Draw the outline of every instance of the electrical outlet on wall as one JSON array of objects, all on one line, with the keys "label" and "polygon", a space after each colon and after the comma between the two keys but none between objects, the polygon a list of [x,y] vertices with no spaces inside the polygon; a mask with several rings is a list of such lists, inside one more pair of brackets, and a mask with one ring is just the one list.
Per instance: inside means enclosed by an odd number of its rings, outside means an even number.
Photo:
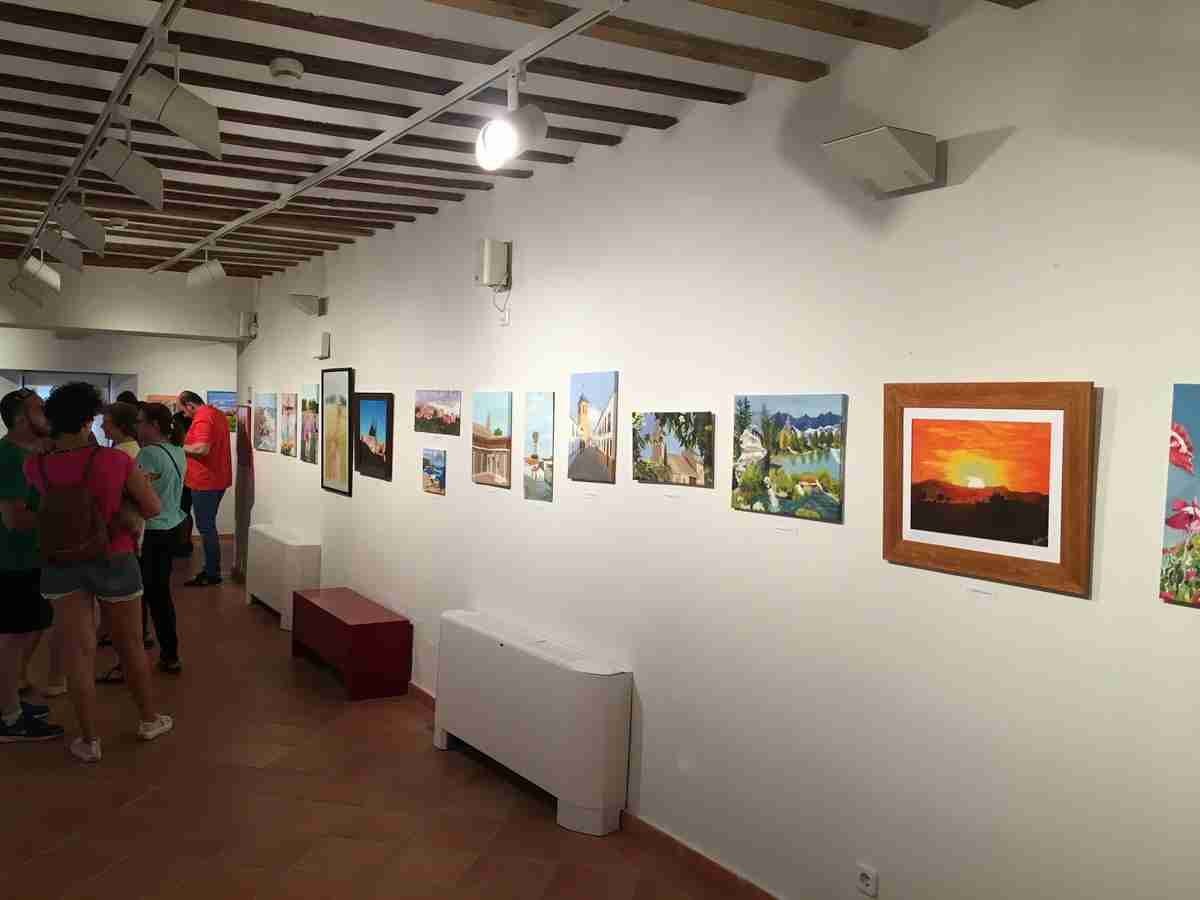
[{"label": "electrical outlet on wall", "polygon": [[860,893],[868,897],[877,898],[879,889],[878,880],[878,873],[874,868],[860,861],[857,865],[857,888]]}]

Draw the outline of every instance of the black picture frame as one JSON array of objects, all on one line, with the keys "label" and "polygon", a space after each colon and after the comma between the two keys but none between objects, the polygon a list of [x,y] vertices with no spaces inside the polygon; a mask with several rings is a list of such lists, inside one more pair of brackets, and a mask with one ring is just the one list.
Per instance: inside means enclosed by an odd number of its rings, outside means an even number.
[{"label": "black picture frame", "polygon": [[[321,486],[323,490],[349,497],[353,491],[354,457],[354,443],[356,432],[354,393],[355,370],[351,367],[341,367],[321,370]],[[341,384],[335,384],[335,389],[330,388],[331,378],[340,376],[345,377],[346,405],[346,418],[344,451],[346,458],[345,489],[331,484],[328,477],[331,432],[328,416],[328,408],[331,395],[336,398],[341,392]]]},{"label": "black picture frame", "polygon": [[[393,476],[393,461],[395,421],[395,401],[394,394],[388,393],[355,392],[353,403],[355,428],[354,433],[354,467],[356,472],[364,477],[374,478],[390,482]],[[381,461],[365,458],[368,451],[359,432],[362,426],[362,402],[383,402],[386,406],[386,436],[383,440],[385,447],[385,458]]]}]

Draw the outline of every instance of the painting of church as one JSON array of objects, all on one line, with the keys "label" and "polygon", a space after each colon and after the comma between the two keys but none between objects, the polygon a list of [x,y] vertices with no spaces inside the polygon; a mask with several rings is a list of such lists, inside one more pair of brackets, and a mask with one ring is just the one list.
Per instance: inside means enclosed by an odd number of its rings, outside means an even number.
[{"label": "painting of church", "polygon": [[618,372],[609,372],[578,374],[572,375],[570,392],[571,434],[568,463],[568,476],[571,480],[589,482],[616,483],[616,427],[618,392]]},{"label": "painting of church", "polygon": [[714,488],[714,415],[710,412],[676,413],[633,413],[633,478],[640,482]]},{"label": "painting of church", "polygon": [[472,481],[478,484],[507,488],[511,488],[512,457],[511,392],[478,392],[473,395],[472,459]]}]

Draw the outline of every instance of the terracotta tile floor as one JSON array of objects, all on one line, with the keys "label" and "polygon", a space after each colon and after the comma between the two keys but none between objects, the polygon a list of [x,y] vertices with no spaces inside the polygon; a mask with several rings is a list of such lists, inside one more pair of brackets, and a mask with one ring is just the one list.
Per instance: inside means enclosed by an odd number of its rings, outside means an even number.
[{"label": "terracotta tile floor", "polygon": [[[290,654],[290,638],[266,609],[245,604],[242,589],[227,584],[221,588],[177,590],[184,675],[155,677],[162,708],[177,717],[175,733],[151,745],[134,740],[134,709],[123,686],[100,686],[104,762],[89,768],[70,759],[63,743],[0,747],[3,810],[0,814],[0,897],[44,900],[62,896],[90,900],[281,898],[406,898],[557,900],[703,900],[740,894],[730,888],[714,886],[672,848],[650,835],[622,833],[595,839],[556,828],[553,799],[470,750],[436,751],[432,746],[432,713],[413,698],[346,703],[334,675]],[[54,718],[75,731],[70,704],[54,700]]]}]

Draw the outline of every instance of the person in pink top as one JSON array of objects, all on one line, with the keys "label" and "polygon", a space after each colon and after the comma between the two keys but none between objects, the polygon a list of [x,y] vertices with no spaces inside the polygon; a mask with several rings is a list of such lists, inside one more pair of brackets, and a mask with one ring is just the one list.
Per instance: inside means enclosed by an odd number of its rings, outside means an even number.
[{"label": "person in pink top", "polygon": [[148,741],[172,730],[173,720],[157,711],[152,695],[148,662],[142,641],[141,622],[142,579],[136,555],[136,524],[127,521],[128,517],[147,519],[160,513],[160,500],[145,476],[130,457],[119,450],[94,446],[90,441],[92,423],[103,407],[97,388],[85,382],[71,382],[55,388],[44,407],[55,449],[45,454],[30,455],[23,464],[27,481],[43,496],[52,488],[84,484],[108,528],[107,554],[102,558],[67,564],[45,563],[41,571],[41,593],[54,604],[61,623],[65,666],[70,694],[82,734],[71,745],[71,753],[84,762],[97,762],[102,758],[97,729],[94,669],[96,646],[93,606],[97,599],[140,715],[139,736]]}]

